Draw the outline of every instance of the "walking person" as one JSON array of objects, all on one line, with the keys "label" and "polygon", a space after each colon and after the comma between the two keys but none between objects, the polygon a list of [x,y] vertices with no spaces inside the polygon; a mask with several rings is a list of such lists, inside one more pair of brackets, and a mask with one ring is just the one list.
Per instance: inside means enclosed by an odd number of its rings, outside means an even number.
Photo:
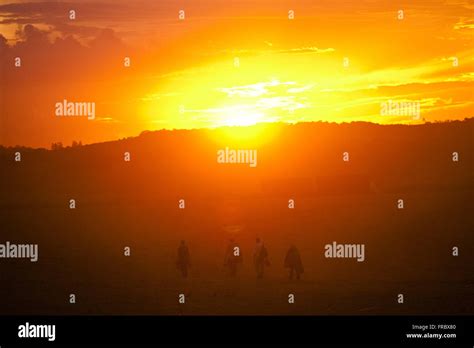
[{"label": "walking person", "polygon": [[264,244],[260,239],[261,238],[257,238],[256,241],[256,245],[254,251],[254,264],[256,271],[258,280],[263,278],[265,266],[269,266],[270,264],[268,258],[268,252]]},{"label": "walking person", "polygon": [[289,279],[292,280],[294,276],[295,275],[296,275],[296,279],[299,280],[301,275],[304,271],[303,265],[301,259],[300,254],[297,248],[293,245],[292,244],[287,252],[284,263],[284,266],[290,269],[289,274]]},{"label": "walking person", "polygon": [[190,257],[189,250],[184,240],[182,240],[178,249],[177,255],[177,259],[176,264],[183,278],[187,278],[188,274],[188,269],[191,265],[190,261]]},{"label": "walking person", "polygon": [[228,274],[232,277],[236,277],[238,265],[242,263],[242,257],[240,248],[237,243],[235,243],[233,239],[230,239],[228,246],[227,246],[224,258],[224,267],[228,269]]}]

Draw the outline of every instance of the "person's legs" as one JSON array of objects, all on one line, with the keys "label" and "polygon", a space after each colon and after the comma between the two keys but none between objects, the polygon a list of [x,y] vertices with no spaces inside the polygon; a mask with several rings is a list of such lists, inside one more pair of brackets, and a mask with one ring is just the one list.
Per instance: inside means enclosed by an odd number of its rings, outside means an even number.
[{"label": "person's legs", "polygon": [[259,279],[263,277],[264,267],[263,262],[259,262],[257,265],[257,276]]},{"label": "person's legs", "polygon": [[289,279],[292,280],[293,278],[294,271],[294,267],[291,266],[290,268]]}]

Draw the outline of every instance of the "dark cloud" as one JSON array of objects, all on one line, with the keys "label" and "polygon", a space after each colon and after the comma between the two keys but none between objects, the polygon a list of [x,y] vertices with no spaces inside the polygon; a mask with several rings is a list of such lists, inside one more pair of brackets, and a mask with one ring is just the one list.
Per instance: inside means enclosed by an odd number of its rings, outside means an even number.
[{"label": "dark cloud", "polygon": [[0,15],[3,19],[0,23],[4,24],[19,23],[17,24],[34,23],[53,23],[62,17],[62,19],[66,18],[68,5],[67,3],[53,2],[28,2],[26,3],[13,3],[0,5]]},{"label": "dark cloud", "polygon": [[[104,28],[103,22],[117,22],[128,12],[116,4],[114,5],[98,2],[77,3],[53,2],[28,2],[26,3],[19,3],[0,5],[0,24],[17,24],[22,25],[29,24],[45,26],[64,35],[72,34],[80,38],[90,38],[99,34],[100,30]],[[76,13],[76,17],[73,21],[69,17],[69,10],[74,10]]]},{"label": "dark cloud", "polygon": [[43,31],[37,28],[30,24],[26,24],[23,28],[17,30],[16,33],[17,38],[21,40],[22,41],[45,44],[48,42],[47,33],[46,31]]},{"label": "dark cloud", "polygon": [[[72,35],[62,35],[55,38],[51,38],[52,30],[41,30],[32,24],[27,24],[17,30],[16,34],[17,40],[14,45],[7,47],[7,53],[0,58],[1,63],[5,65],[8,70],[12,71],[10,61],[13,57],[20,57],[25,61],[34,61],[34,68],[30,73],[35,74],[42,72],[46,74],[51,78],[54,73],[58,71],[63,74],[63,68],[69,69],[75,67],[70,73],[83,73],[82,68],[86,68],[87,64],[77,64],[77,62],[82,62],[87,61],[87,57],[94,56],[94,63],[98,68],[99,72],[104,67],[100,64],[110,60],[111,56],[117,56],[125,52],[126,47],[111,28],[98,29],[96,36],[86,43],[81,42]],[[25,65],[26,69],[33,64]]]},{"label": "dark cloud", "polygon": [[[50,30],[43,30],[32,24],[26,24],[17,31],[17,40],[14,45],[7,45],[5,37],[0,36],[0,64],[2,101],[0,143],[14,143],[15,139],[28,139],[34,142],[42,137],[51,139],[62,140],[61,134],[82,134],[86,126],[89,134],[98,128],[97,124],[80,124],[69,122],[58,122],[54,117],[53,105],[59,100],[85,100],[99,103],[117,90],[124,87],[111,77],[123,75],[123,57],[128,49],[116,35],[112,29],[101,29],[93,39],[86,43],[82,43],[72,35],[62,35],[52,39]],[[14,63],[17,57],[21,59],[21,67],[16,67]]]}]

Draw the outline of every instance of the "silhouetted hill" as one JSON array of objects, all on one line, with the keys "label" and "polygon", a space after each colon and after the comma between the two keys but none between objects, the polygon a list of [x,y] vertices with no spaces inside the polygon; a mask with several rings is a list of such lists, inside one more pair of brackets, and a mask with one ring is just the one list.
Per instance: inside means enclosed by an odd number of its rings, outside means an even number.
[{"label": "silhouetted hill", "polygon": [[[241,195],[297,195],[456,190],[473,190],[473,131],[474,119],[413,126],[397,125],[378,125],[367,123],[335,124],[329,123],[305,123],[293,125],[269,124],[252,126],[254,139],[231,138],[232,129],[159,131],[144,132],[138,137],[53,151],[9,148],[0,150],[1,180],[8,185],[3,191],[9,199],[20,203],[39,195],[45,199],[51,196],[77,192],[99,200],[104,193],[136,199],[158,199],[162,197]],[[217,164],[217,151],[226,147],[237,149],[257,149],[257,167],[252,168],[245,164]],[[22,162],[14,162],[15,151],[21,151]],[[452,162],[453,151],[459,153],[459,162]],[[130,152],[131,162],[124,161],[124,152]],[[349,162],[343,162],[343,152],[349,152]]]}]

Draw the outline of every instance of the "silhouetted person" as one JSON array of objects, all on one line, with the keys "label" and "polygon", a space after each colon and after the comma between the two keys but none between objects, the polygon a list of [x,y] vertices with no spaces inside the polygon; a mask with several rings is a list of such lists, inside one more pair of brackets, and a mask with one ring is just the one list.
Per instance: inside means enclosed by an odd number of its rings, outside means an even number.
[{"label": "silhouetted person", "polygon": [[294,245],[291,245],[288,251],[287,252],[284,263],[284,266],[290,269],[289,278],[290,280],[293,279],[294,274],[296,274],[296,279],[300,280],[300,276],[304,271],[304,270],[299,251],[298,250]]},{"label": "silhouetted person", "polygon": [[254,252],[254,263],[257,275],[259,279],[263,278],[264,270],[265,266],[269,266],[268,256],[268,252],[264,244],[259,238],[256,239],[256,244]]},{"label": "silhouetted person", "polygon": [[187,278],[188,274],[188,269],[190,266],[190,257],[188,248],[184,240],[182,240],[178,249],[178,253],[177,260],[176,264],[181,273],[184,278]]},{"label": "silhouetted person", "polygon": [[242,263],[242,258],[241,251],[239,247],[234,241],[233,239],[230,239],[229,243],[227,247],[224,259],[224,265],[228,270],[229,275],[232,277],[236,276],[238,264]]}]

